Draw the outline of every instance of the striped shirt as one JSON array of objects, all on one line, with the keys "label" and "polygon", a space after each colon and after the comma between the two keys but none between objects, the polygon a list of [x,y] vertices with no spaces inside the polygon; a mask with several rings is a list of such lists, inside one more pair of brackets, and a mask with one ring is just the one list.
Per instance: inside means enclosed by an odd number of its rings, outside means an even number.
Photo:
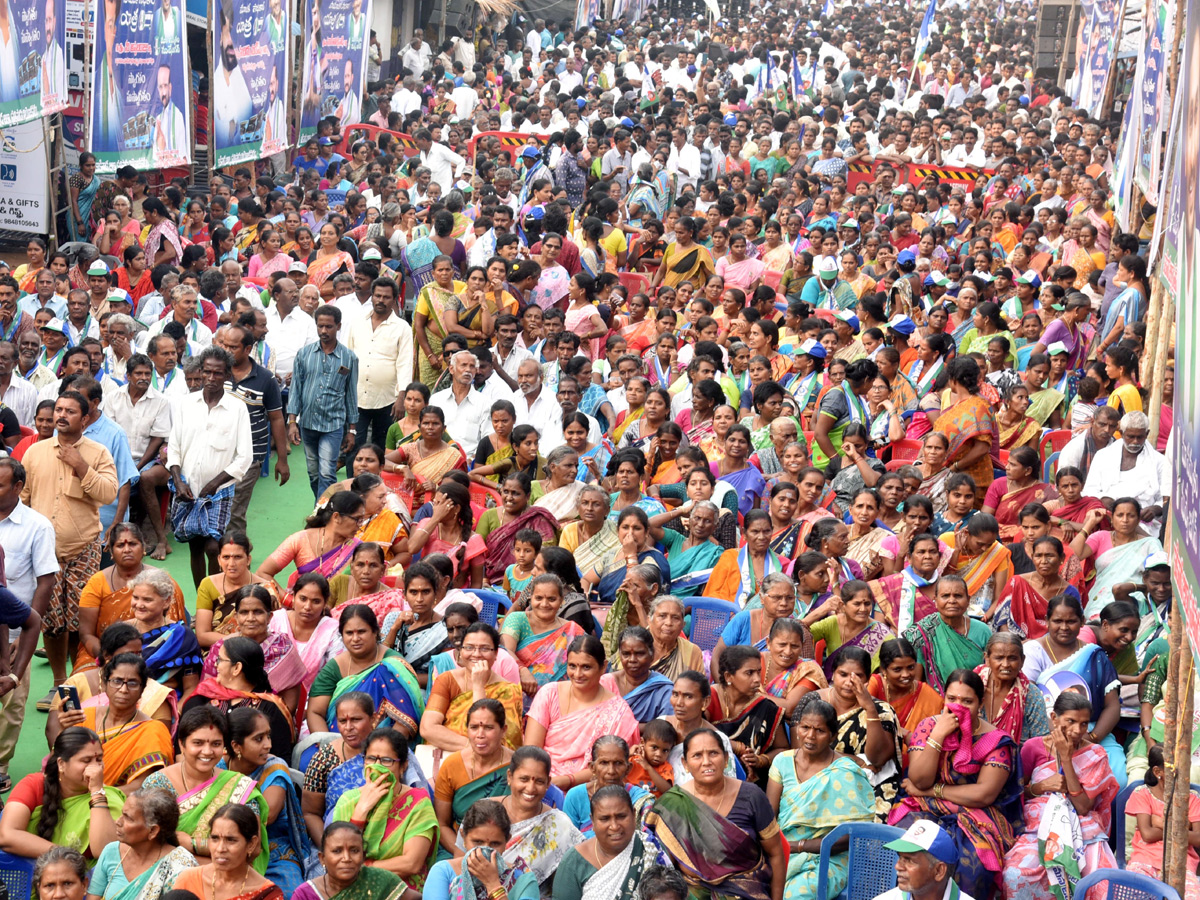
[{"label": "striped shirt", "polygon": [[296,354],[288,400],[288,416],[297,416],[299,427],[315,432],[328,433],[343,430],[357,423],[358,413],[357,398],[358,360],[354,353],[340,343],[328,354],[319,342],[306,345]]}]

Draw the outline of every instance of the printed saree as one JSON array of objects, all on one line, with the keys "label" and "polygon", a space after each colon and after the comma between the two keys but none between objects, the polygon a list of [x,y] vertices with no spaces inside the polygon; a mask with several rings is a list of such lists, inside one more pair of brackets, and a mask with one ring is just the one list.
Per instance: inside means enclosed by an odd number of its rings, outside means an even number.
[{"label": "printed saree", "polygon": [[[706,714],[709,721],[732,741],[739,741],[755,753],[764,754],[772,747],[778,729],[783,719],[783,712],[773,699],[762,695],[757,696],[741,711],[734,716],[723,698],[723,691],[714,689],[711,693]],[[765,779],[766,769],[748,774],[748,780],[761,781]]]},{"label": "printed saree", "polygon": [[[519,860],[525,862],[540,884],[549,887],[550,880],[568,850],[582,841],[583,836],[562,810],[551,808],[532,818],[512,824],[511,837],[503,853],[504,861],[511,866],[517,865]],[[552,896],[546,889],[542,896]]]},{"label": "printed saree", "polygon": [[[1018,673],[1017,680],[1009,690],[1000,709],[991,723],[1009,735],[1018,746],[1033,738],[1048,734],[1051,730],[1043,694],[1023,673]],[[990,667],[985,663],[974,669],[983,681],[986,689],[992,678]],[[986,710],[982,710],[981,714],[986,720]]]},{"label": "printed saree", "polygon": [[1154,537],[1146,537],[1117,546],[1113,546],[1095,559],[1095,578],[1089,589],[1089,598],[1084,615],[1089,619],[1097,617],[1104,606],[1113,600],[1113,587],[1121,583],[1138,580],[1147,556],[1163,549],[1160,541]]},{"label": "printed saree", "polygon": [[531,506],[515,518],[492,531],[487,538],[487,553],[485,559],[485,578],[488,584],[499,584],[507,567],[515,561],[512,550],[516,533],[526,527],[540,532],[544,542],[552,542],[556,539],[558,531],[558,523],[552,513],[538,506]]},{"label": "printed saree", "polygon": [[[951,406],[939,415],[937,421],[938,430],[946,436],[950,444],[945,463],[947,467],[961,458],[975,439],[986,437],[993,441],[997,431],[997,426],[994,411],[982,397],[972,396]],[[966,471],[975,480],[977,499],[981,499],[986,488],[994,478],[991,457],[984,455]]]},{"label": "printed saree", "polygon": [[[211,821],[223,806],[231,803],[248,805],[253,804],[259,816],[261,849],[253,864],[254,870],[264,875],[268,864],[270,842],[264,824],[267,813],[267,805],[254,780],[238,773],[219,768],[212,779],[177,796],[180,812],[178,830],[205,841],[210,835]],[[164,775],[155,774],[143,784],[147,787],[169,787],[173,794],[175,789]],[[165,784],[156,783],[161,779]]]},{"label": "printed saree", "polygon": [[632,839],[623,851],[590,876],[584,884],[581,894],[581,900],[636,900],[640,896],[638,888],[647,869],[654,865],[670,865],[670,860],[644,832],[635,832]]},{"label": "printed saree", "polygon": [[[501,703],[506,713],[505,743],[510,748],[516,750],[522,743],[521,723],[524,712],[523,703],[523,693],[519,685],[503,680],[488,682],[484,690],[486,696]],[[466,736],[467,732],[467,715],[475,700],[473,691],[469,689],[454,697],[444,715],[444,725],[456,733]]]},{"label": "printed saree", "polygon": [[173,847],[169,853],[114,894],[104,894],[104,900],[158,900],[180,873],[187,869],[197,867],[197,861],[190,852],[181,847]]},{"label": "printed saree", "polygon": [[415,736],[425,704],[423,692],[410,665],[401,657],[386,657],[380,662],[361,672],[341,678],[338,682],[331,697],[327,719],[330,731],[337,731],[336,709],[339,698],[348,692],[359,691],[372,696],[376,710],[376,727],[396,726]]},{"label": "printed saree", "polygon": [[200,652],[200,648],[193,629],[183,622],[174,622],[151,630],[142,635],[142,655],[152,678],[163,684],[167,684],[185,671],[199,671],[203,662]]},{"label": "printed saree", "polygon": [[151,719],[105,728],[107,706],[86,707],[84,726],[98,733],[102,745],[105,783],[114,787],[120,787],[173,763],[174,751],[169,730],[161,721]]},{"label": "printed saree", "polygon": [[925,579],[908,565],[901,572],[868,582],[874,599],[889,622],[894,624],[899,634],[913,624],[937,612],[931,590],[937,579]]},{"label": "printed saree", "polygon": [[[400,900],[408,889],[404,882],[395,874],[376,867],[364,866],[355,880],[349,887],[328,898],[328,900]],[[303,883],[291,895],[292,900],[326,900],[311,880]],[[462,900],[471,900],[469,895]]]},{"label": "printed saree", "polygon": [[[518,859],[513,865],[509,865],[503,856],[490,848],[477,848],[474,852],[493,859],[497,867],[501,887],[507,897],[513,900],[538,896],[539,890],[536,878],[523,861]],[[448,900],[489,900],[489,895],[484,885],[472,876],[464,858],[460,873],[450,881]]]},{"label": "printed saree", "polygon": [[967,619],[969,626],[968,635],[964,636],[947,624],[937,612],[918,621],[903,632],[903,636],[912,643],[925,670],[925,681],[943,696],[945,692],[944,682],[951,672],[960,668],[974,669],[983,663],[983,649],[992,632],[987,625],[976,619]]}]

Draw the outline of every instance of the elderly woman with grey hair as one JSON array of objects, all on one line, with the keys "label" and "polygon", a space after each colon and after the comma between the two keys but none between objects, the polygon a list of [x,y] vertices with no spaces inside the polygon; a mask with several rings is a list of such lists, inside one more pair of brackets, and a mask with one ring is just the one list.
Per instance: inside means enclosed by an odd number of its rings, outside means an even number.
[{"label": "elderly woman with grey hair", "polygon": [[[700,596],[718,559],[726,548],[714,536],[720,517],[720,509],[710,500],[695,500],[650,518],[650,535],[664,546],[673,577],[669,586],[672,594],[681,597]],[[682,523],[683,531],[663,526],[677,520]]]},{"label": "elderly woman with grey hair", "polygon": [[118,841],[106,845],[97,859],[91,875],[89,894],[108,900],[115,900],[129,888],[135,889],[128,895],[141,900],[157,900],[179,872],[199,865],[192,853],[179,846],[177,835],[179,820],[179,808],[176,799],[161,788],[143,788],[128,795],[116,828]]},{"label": "elderly woman with grey hair", "polygon": [[150,677],[175,691],[184,700],[199,685],[202,662],[201,651],[193,629],[186,622],[168,620],[167,616],[175,595],[176,586],[170,575],[163,570],[147,567],[128,583],[132,591],[130,605],[133,616],[132,623],[142,636],[142,655],[148,668]]},{"label": "elderly woman with grey hair", "polygon": [[660,594],[650,604],[647,628],[654,642],[654,657],[650,667],[673,681],[686,671],[703,671],[704,665],[703,651],[683,636],[686,608],[685,601],[671,594]]},{"label": "elderly woman with grey hair", "polygon": [[577,480],[579,461],[579,455],[576,450],[566,444],[556,447],[547,455],[545,465],[548,476],[536,483],[535,494],[540,486],[542,493],[534,504],[551,512],[561,525],[571,522],[579,517],[578,499],[585,486],[583,482]]},{"label": "elderly woman with grey hair", "polygon": [[1038,687],[1026,677],[1022,670],[1025,660],[1024,645],[1020,636],[1011,632],[998,632],[993,634],[986,644],[983,663],[975,668],[985,686],[984,701],[980,711],[981,717],[1009,735],[1018,746],[1031,739],[1049,734],[1051,729],[1044,700]]}]

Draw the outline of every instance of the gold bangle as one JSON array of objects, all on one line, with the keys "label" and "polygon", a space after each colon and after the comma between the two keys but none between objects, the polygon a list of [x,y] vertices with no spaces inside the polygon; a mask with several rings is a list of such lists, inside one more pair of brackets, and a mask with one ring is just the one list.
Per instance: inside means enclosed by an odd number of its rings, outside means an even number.
[{"label": "gold bangle", "polygon": [[875,716],[877,717],[866,717],[866,721],[869,722],[877,722],[881,721],[880,716]]},{"label": "gold bangle", "polygon": [[933,793],[936,800],[944,800],[944,795],[945,783],[939,783],[934,786]]},{"label": "gold bangle", "polygon": [[928,739],[926,743],[925,747],[931,747],[940,753],[943,749],[942,744],[932,739]]}]

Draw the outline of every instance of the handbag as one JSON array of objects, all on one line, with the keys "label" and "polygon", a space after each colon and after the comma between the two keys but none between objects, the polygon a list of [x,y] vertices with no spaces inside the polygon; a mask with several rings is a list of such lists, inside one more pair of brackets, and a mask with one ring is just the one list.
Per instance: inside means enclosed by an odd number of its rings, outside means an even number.
[{"label": "handbag", "polygon": [[169,514],[172,530],[177,541],[186,542],[199,538],[219,539],[227,527],[231,517],[235,488],[235,482],[227,483],[210,495],[189,501],[180,500],[173,481],[170,488],[175,495],[170,505]]}]

